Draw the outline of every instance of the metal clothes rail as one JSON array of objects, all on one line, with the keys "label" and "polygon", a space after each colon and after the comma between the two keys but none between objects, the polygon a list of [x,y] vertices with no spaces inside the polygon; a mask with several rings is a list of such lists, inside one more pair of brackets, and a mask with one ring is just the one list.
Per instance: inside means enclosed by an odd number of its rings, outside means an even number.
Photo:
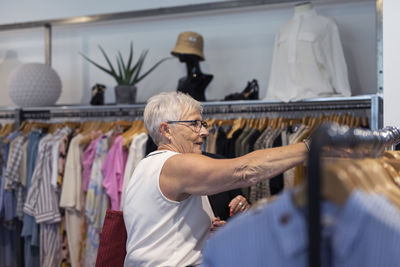
[{"label": "metal clothes rail", "polygon": [[[238,116],[246,114],[260,114],[269,113],[286,114],[290,113],[296,115],[302,116],[305,112],[310,112],[318,114],[330,111],[362,111],[369,117],[371,129],[375,130],[381,128],[383,119],[382,115],[383,105],[382,95],[365,95],[364,96],[325,98],[319,98],[294,102],[285,103],[278,101],[252,100],[246,101],[211,101],[202,103],[204,109],[202,113],[206,116],[226,114],[233,114]],[[22,108],[19,120],[34,119],[77,118],[131,117],[136,118],[142,117],[145,105],[143,102],[143,104],[123,105],[84,106],[76,105],[45,107]]]},{"label": "metal clothes rail", "polygon": [[0,108],[0,119],[16,119],[19,115],[19,109],[17,108],[9,108],[5,107],[7,108]]},{"label": "metal clothes rail", "polygon": [[379,156],[383,152],[385,147],[392,146],[400,143],[400,129],[393,127],[387,127],[382,130],[375,131],[360,129],[352,129],[348,127],[334,124],[324,124],[317,128],[312,137],[311,147],[308,157],[308,188],[307,192],[308,202],[308,228],[309,248],[308,253],[309,267],[321,267],[321,251],[320,247],[321,237],[321,215],[320,211],[322,182],[321,175],[321,164],[320,157],[323,147],[327,146],[338,147],[338,146],[352,148],[362,145],[373,145],[375,156]]}]

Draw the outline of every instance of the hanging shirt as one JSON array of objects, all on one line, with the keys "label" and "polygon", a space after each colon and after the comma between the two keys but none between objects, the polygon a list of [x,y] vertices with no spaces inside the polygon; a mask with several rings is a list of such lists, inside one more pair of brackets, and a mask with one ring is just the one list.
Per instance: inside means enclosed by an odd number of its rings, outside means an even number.
[{"label": "hanging shirt", "polygon": [[333,95],[350,96],[351,94],[348,78],[347,68],[337,26],[332,19],[318,15],[313,9],[302,13],[296,13],[290,21],[281,26],[275,40],[274,49],[268,88],[265,99],[278,99],[286,102],[309,98]]},{"label": "hanging shirt", "polygon": [[124,173],[126,160],[128,155],[127,151],[123,149],[123,140],[122,136],[117,136],[105,159],[102,168],[102,170],[104,177],[103,185],[106,189],[106,191],[111,201],[111,209],[116,210],[120,210],[120,204]]},{"label": "hanging shirt", "polygon": [[92,165],[89,183],[86,197],[85,210],[86,217],[88,226],[85,250],[85,266],[95,266],[96,262],[96,258],[100,240],[100,236],[102,229],[108,202],[108,198],[103,185],[103,174],[101,169],[105,158],[106,158],[109,148],[109,137],[105,135],[96,139],[98,143],[94,146],[95,152],[94,159]]},{"label": "hanging shirt", "polygon": [[129,150],[127,161],[125,165],[124,175],[123,182],[121,198],[121,205],[120,209],[122,210],[125,197],[125,192],[133,172],[139,162],[145,157],[146,149],[146,144],[148,139],[148,135],[145,133],[139,133],[131,142],[131,144]]},{"label": "hanging shirt", "polygon": [[[25,213],[23,220],[23,226],[21,236],[25,237],[24,238],[24,254],[25,266],[28,267],[40,266],[39,249],[39,226],[36,222],[34,217],[30,215]],[[33,130],[29,135],[28,139],[27,162],[27,176],[26,191],[29,190],[38,152],[38,147],[40,140],[43,137],[40,130]]]},{"label": "hanging shirt", "polygon": [[86,193],[87,192],[89,184],[92,168],[93,163],[95,158],[97,145],[101,137],[98,137],[91,141],[89,145],[86,149],[83,154],[82,160],[83,176],[83,189]]},{"label": "hanging shirt", "polygon": [[84,137],[80,133],[71,139],[66,159],[64,177],[61,192],[60,202],[59,206],[65,208],[65,215],[67,234],[68,241],[70,252],[71,267],[79,266],[79,258],[81,246],[82,233],[81,232],[81,226],[84,218],[82,213],[83,209],[83,201],[84,203],[82,184],[82,168],[81,164],[82,154],[82,148],[79,144]]},{"label": "hanging shirt", "polygon": [[34,172],[32,178],[31,185],[28,191],[26,201],[24,207],[24,212],[35,217],[38,223],[45,223],[49,224],[61,222],[61,215],[60,215],[58,202],[59,196],[55,189],[51,184],[51,177],[53,164],[53,160],[59,160],[52,157],[52,145],[71,131],[66,127],[62,129],[58,129],[54,134],[49,134],[40,141],[39,146],[38,158],[36,163]]},{"label": "hanging shirt", "polygon": [[49,134],[40,141],[38,155],[30,187],[27,194],[27,198],[24,207],[24,212],[35,217],[36,222],[40,223],[40,266],[57,266],[61,264],[60,249],[61,242],[59,230],[60,226],[61,216],[59,209],[58,202],[59,197],[55,189],[51,184],[53,161],[59,158],[55,159],[52,154],[53,146],[59,140],[69,132],[69,128],[65,127],[66,128],[56,130],[53,134]]},{"label": "hanging shirt", "polygon": [[16,199],[16,215],[21,221],[23,217],[23,208],[25,197],[25,191],[24,187],[21,182],[20,174],[19,170],[21,167],[21,162],[23,155],[23,150],[22,148],[24,143],[28,138],[22,135],[15,138],[10,144],[10,149],[8,157],[7,166],[5,173],[5,182],[6,180],[5,189],[12,190]]},{"label": "hanging shirt", "polygon": [[8,221],[12,224],[13,224],[13,220],[16,216],[16,207],[17,201],[14,192],[9,190],[5,190],[5,186],[6,178],[5,180],[6,167],[8,162],[10,147],[10,143],[12,143],[14,139],[18,137],[21,133],[16,131],[15,131],[10,134],[6,138],[11,142],[6,145],[5,150],[5,165],[2,166],[3,170],[2,175],[2,183],[0,191],[1,190],[3,190],[2,203],[0,203],[0,213],[3,208],[4,216],[4,221]]},{"label": "hanging shirt", "polygon": [[[306,267],[308,263],[307,256],[308,250],[307,224],[303,212],[294,206],[290,190],[286,191],[280,198],[265,206],[232,219],[225,227],[219,230],[211,237],[204,250],[203,257],[204,266],[263,266],[286,267]],[[322,249],[321,253],[323,262],[327,262],[327,256],[330,260],[330,267],[352,267],[356,266],[371,267],[381,266],[390,267],[399,266],[398,251],[400,244],[400,215],[397,209],[385,198],[375,194],[370,194],[357,190],[351,194],[343,207],[335,210],[329,205],[322,205],[322,222],[329,225],[331,243],[321,248],[329,248],[329,251]],[[325,234],[322,230],[323,241]]]},{"label": "hanging shirt", "polygon": [[63,207],[67,209],[74,209],[78,211],[81,211],[83,207],[82,180],[82,168],[81,164],[82,154],[82,149],[79,143],[84,138],[80,133],[71,140],[69,150],[67,154],[63,184],[62,187],[60,199],[60,207]]},{"label": "hanging shirt", "polygon": [[58,138],[55,138],[51,145],[52,148],[51,153],[52,160],[51,175],[51,184],[54,189],[54,190],[59,191],[58,178],[59,178],[58,174],[59,166],[60,148],[61,144],[66,142],[67,139],[68,141],[68,137],[72,131],[73,130],[68,127],[64,127],[60,132],[57,137]]}]

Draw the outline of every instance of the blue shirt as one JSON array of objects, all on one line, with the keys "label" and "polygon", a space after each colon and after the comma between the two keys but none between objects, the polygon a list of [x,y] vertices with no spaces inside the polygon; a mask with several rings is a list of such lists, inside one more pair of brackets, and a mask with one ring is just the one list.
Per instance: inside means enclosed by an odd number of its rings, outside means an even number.
[{"label": "blue shirt", "polygon": [[6,190],[4,189],[5,181],[5,173],[8,159],[10,144],[14,139],[20,135],[21,135],[21,132],[14,131],[6,137],[10,141],[5,145],[4,163],[2,172],[1,189],[3,191],[2,196],[2,203],[0,203],[2,207],[0,210],[2,210],[4,215],[4,220],[7,221],[12,221],[16,216],[16,198],[13,190]]},{"label": "blue shirt", "polygon": [[[32,131],[29,135],[28,139],[27,160],[27,181],[26,190],[27,192],[30,186],[38,152],[38,146],[40,141],[43,136],[42,136],[40,131]],[[39,246],[39,225],[36,223],[35,218],[27,214],[24,214],[23,225],[21,236],[28,237],[26,236],[31,236],[31,245]]]},{"label": "blue shirt", "polygon": [[[40,241],[39,234],[40,236],[39,224],[36,223],[35,218],[25,213],[24,212],[23,226],[21,234],[24,238],[24,262],[26,267],[31,267],[40,266],[40,256],[39,249]],[[38,152],[38,146],[40,141],[43,136],[40,130],[35,130],[30,132],[28,138],[27,161],[27,180],[26,191],[30,188],[31,182],[34,170]]]},{"label": "blue shirt", "polygon": [[[223,228],[219,230],[211,237],[203,251],[203,266],[241,266],[306,267],[308,254],[307,225],[302,212],[294,206],[291,196],[291,192],[285,192],[277,200],[258,209],[250,211],[234,218]],[[329,221],[330,253],[322,252],[323,260],[328,254],[332,262],[329,266],[352,267],[358,266],[369,267],[383,266],[388,267],[400,266],[399,254],[400,240],[400,216],[397,209],[383,197],[373,194],[368,194],[355,190],[341,209],[323,206],[321,219]]]}]

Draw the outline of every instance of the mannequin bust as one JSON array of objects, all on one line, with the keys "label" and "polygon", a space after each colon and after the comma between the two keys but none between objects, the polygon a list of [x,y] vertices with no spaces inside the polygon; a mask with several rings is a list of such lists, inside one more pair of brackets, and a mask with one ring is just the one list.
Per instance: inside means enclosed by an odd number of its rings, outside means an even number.
[{"label": "mannequin bust", "polygon": [[302,2],[295,5],[295,11],[294,9],[295,14],[298,14],[303,13],[312,9],[312,3],[310,2]]},{"label": "mannequin bust", "polygon": [[213,75],[207,74],[202,73],[199,62],[200,61],[200,57],[196,55],[179,53],[178,56],[180,62],[186,63],[187,71],[187,76],[179,79],[177,91],[183,92],[188,94],[198,101],[206,101],[205,96],[205,90],[206,88],[213,78]]},{"label": "mannequin bust", "polygon": [[205,96],[205,90],[213,78],[213,75],[207,74],[202,73],[199,61],[204,60],[203,47],[203,38],[200,34],[193,32],[183,32],[179,34],[177,42],[175,48],[171,52],[171,54],[179,58],[179,61],[186,64],[187,70],[187,76],[179,79],[178,84],[177,91],[183,92],[188,94],[198,101],[206,101]]}]

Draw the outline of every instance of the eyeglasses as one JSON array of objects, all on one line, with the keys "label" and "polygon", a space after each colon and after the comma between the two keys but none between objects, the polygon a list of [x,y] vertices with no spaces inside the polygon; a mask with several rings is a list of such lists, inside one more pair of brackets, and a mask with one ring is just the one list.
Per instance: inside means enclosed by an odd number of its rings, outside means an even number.
[{"label": "eyeglasses", "polygon": [[206,121],[202,120],[182,120],[180,121],[167,121],[168,124],[181,123],[189,123],[190,126],[194,127],[195,131],[198,132],[202,129],[200,128],[203,127],[206,129],[208,127],[208,123]]}]

